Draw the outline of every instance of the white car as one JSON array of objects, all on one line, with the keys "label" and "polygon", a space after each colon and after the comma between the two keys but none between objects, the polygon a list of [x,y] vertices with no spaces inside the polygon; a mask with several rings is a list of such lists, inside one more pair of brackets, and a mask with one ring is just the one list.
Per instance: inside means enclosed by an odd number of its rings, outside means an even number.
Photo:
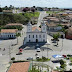
[{"label": "white car", "polygon": [[36,56],[36,59],[39,59],[39,56]]},{"label": "white car", "polygon": [[40,48],[37,48],[37,52],[40,52],[41,51]]}]

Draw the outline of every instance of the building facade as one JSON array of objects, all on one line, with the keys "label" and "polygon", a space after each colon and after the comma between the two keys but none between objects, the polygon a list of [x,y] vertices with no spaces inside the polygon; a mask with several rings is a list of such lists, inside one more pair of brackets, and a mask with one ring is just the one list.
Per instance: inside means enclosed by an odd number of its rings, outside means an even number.
[{"label": "building facade", "polygon": [[19,31],[16,29],[2,29],[1,31],[0,38],[3,39],[11,39],[16,38],[16,33]]},{"label": "building facade", "polygon": [[34,26],[33,28],[32,25],[30,22],[27,24],[27,35],[26,33],[27,37],[27,42],[37,42],[35,43],[40,42],[47,42],[47,35],[46,28],[46,24],[42,23],[44,24],[41,24],[41,28]]}]

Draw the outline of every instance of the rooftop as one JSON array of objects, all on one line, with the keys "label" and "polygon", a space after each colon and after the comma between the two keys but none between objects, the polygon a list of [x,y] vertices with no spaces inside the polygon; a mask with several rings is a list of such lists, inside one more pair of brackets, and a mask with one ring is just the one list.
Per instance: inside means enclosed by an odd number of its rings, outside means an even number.
[{"label": "rooftop", "polygon": [[47,22],[46,21],[46,25],[50,27],[55,26],[57,26],[57,24],[52,22],[50,24]]},{"label": "rooftop", "polygon": [[16,33],[18,30],[19,29],[1,29],[1,33]]},{"label": "rooftop", "polygon": [[22,24],[18,23],[10,23],[5,26],[9,26],[20,25],[22,26]]},{"label": "rooftop", "polygon": [[32,26],[32,31],[36,30],[37,28],[40,32],[41,30],[42,29],[36,26],[34,26],[33,28]]},{"label": "rooftop", "polygon": [[8,71],[9,72],[28,72],[29,67],[30,63],[31,62],[16,62],[18,63],[13,63]]}]

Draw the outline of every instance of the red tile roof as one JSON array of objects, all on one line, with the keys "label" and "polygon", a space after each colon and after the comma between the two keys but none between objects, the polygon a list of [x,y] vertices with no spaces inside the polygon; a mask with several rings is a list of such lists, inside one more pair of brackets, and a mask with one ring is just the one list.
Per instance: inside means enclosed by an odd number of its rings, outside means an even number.
[{"label": "red tile roof", "polygon": [[41,30],[42,29],[36,26],[34,26],[33,28],[32,26],[32,31],[36,30],[37,28],[40,32]]},{"label": "red tile roof", "polygon": [[29,67],[30,63],[31,62],[16,62],[18,63],[13,63],[8,71],[9,72],[28,72]]},{"label": "red tile roof", "polygon": [[10,23],[5,26],[8,26],[19,25],[23,26],[21,25],[23,24],[17,23]]},{"label": "red tile roof", "polygon": [[1,29],[1,33],[16,33],[18,30],[19,29]]}]

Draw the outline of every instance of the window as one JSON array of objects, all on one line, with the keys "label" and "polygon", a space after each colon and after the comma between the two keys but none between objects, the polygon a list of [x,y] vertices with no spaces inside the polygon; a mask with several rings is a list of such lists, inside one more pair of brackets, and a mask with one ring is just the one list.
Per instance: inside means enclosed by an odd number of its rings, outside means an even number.
[{"label": "window", "polygon": [[41,38],[41,35],[39,35],[39,38]]},{"label": "window", "polygon": [[37,39],[37,34],[36,37]]},{"label": "window", "polygon": [[43,35],[43,38],[45,38],[45,35]]},{"label": "window", "polygon": [[45,42],[45,39],[43,39],[43,42]]},{"label": "window", "polygon": [[29,37],[30,39],[30,34]]},{"label": "window", "polygon": [[34,39],[34,34],[33,37]]},{"label": "window", "polygon": [[29,41],[30,43],[30,40]]}]

